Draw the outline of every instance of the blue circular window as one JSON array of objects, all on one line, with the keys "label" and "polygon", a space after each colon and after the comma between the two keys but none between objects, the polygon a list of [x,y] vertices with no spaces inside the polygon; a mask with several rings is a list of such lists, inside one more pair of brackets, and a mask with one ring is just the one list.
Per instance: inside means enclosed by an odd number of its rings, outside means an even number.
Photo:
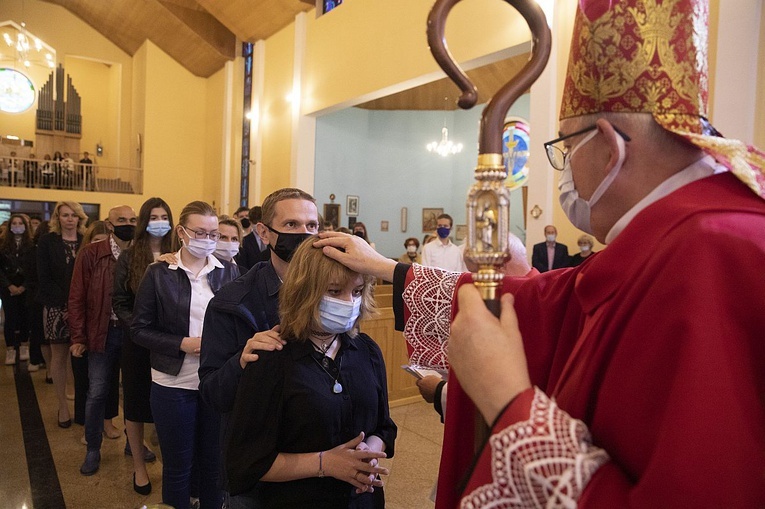
[{"label": "blue circular window", "polygon": [[19,113],[28,109],[34,104],[35,98],[35,93],[34,86],[30,79],[22,73],[14,69],[4,68],[0,68],[0,111],[11,113]]}]

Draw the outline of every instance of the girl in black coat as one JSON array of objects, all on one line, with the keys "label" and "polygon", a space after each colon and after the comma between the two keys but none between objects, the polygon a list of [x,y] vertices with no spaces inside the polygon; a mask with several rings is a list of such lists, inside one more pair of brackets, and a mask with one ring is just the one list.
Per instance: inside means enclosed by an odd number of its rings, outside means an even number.
[{"label": "girl in black coat", "polygon": [[27,293],[28,287],[25,267],[32,248],[32,241],[29,222],[27,216],[20,214],[11,214],[8,231],[0,244],[0,294],[5,312],[4,334],[7,347],[5,365],[12,365],[16,363],[16,349],[19,349],[19,360],[24,361],[29,360],[29,347],[28,340],[30,323],[27,302]]}]

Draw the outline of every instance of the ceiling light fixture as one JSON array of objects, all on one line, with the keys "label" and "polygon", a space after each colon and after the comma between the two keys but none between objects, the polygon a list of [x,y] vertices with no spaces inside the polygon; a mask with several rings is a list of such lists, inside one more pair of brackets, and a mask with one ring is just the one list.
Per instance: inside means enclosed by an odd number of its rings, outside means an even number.
[{"label": "ceiling light fixture", "polygon": [[24,22],[18,24],[11,20],[0,23],[0,32],[2,32],[2,38],[7,48],[0,52],[0,62],[11,61],[14,68],[18,66],[28,69],[33,65],[38,65],[52,69],[55,68],[55,50],[27,30]]},{"label": "ceiling light fixture", "polygon": [[448,98],[445,97],[444,122],[441,132],[441,137],[440,141],[434,141],[426,145],[426,147],[429,152],[433,152],[443,157],[459,153],[463,150],[463,143],[455,143],[448,139],[448,129],[446,126],[446,117]]}]

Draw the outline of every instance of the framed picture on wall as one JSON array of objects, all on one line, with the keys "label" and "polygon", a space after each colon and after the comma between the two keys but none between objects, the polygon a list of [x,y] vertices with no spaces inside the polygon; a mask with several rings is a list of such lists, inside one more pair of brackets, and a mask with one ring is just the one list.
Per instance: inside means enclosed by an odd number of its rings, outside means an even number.
[{"label": "framed picture on wall", "polygon": [[456,225],[455,228],[455,238],[457,241],[461,241],[465,239],[467,236],[467,232],[468,230],[467,225]]},{"label": "framed picture on wall", "polygon": [[346,210],[347,215],[351,217],[357,217],[359,214],[359,197],[354,195],[347,195]]},{"label": "framed picture on wall", "polygon": [[381,232],[385,232],[389,231],[389,221],[381,221],[381,228],[380,226]]},{"label": "framed picture on wall", "polygon": [[422,208],[422,232],[434,232],[437,227],[437,217],[443,213],[443,208]]},{"label": "framed picture on wall", "polygon": [[325,222],[330,222],[333,226],[335,230],[340,226],[339,220],[340,214],[340,204],[326,204],[326,202],[323,206],[323,217]]},{"label": "framed picture on wall", "polygon": [[352,231],[357,221],[357,218],[355,217],[349,217],[348,220],[348,229]]}]

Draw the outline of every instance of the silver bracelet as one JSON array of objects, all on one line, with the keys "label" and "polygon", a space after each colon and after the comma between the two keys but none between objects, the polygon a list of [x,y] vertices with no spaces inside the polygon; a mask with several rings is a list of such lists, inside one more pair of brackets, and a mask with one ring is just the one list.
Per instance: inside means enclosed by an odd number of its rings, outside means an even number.
[{"label": "silver bracelet", "polygon": [[325,473],[323,469],[322,459],[323,453],[325,451],[320,451],[319,454],[319,464],[318,477],[321,478],[325,477]]}]

